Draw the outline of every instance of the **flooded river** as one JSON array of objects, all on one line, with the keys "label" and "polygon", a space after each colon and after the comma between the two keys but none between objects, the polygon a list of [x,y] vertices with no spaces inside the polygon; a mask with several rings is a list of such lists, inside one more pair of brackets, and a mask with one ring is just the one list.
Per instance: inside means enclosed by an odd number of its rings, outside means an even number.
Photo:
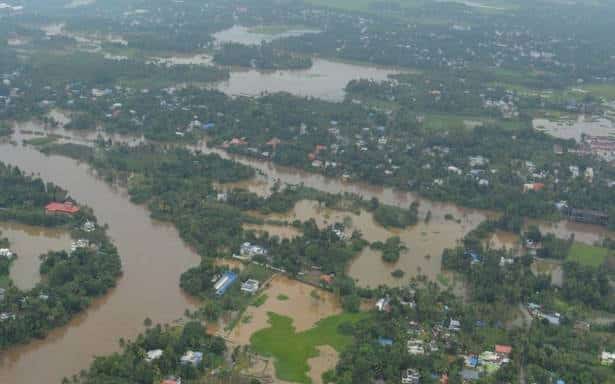
[{"label": "flooded river", "polygon": [[[122,257],[124,273],[117,286],[108,296],[95,302],[89,310],[75,319],[67,326],[53,332],[47,339],[12,349],[0,355],[0,383],[53,383],[88,366],[94,354],[101,355],[117,350],[117,339],[134,337],[143,327],[143,320],[148,316],[156,323],[172,322],[194,305],[182,293],[178,284],[181,273],[199,262],[199,257],[182,242],[174,227],[152,221],[145,207],[133,205],[123,190],[113,188],[91,174],[87,166],[65,158],[54,156],[47,157],[32,148],[0,144],[0,161],[16,165],[28,172],[32,172],[69,190],[71,195],[79,201],[92,207],[101,223],[110,225],[109,233],[117,246]],[[398,280],[392,278],[389,272],[398,268],[408,272],[402,281],[419,272],[433,278],[440,272],[441,249],[452,245],[466,233],[489,216],[488,212],[464,209],[451,204],[434,202],[422,199],[411,193],[359,183],[351,183],[243,157],[231,156],[220,150],[207,148],[204,144],[197,147],[205,152],[219,154],[255,168],[262,175],[242,185],[262,195],[267,195],[271,186],[278,180],[283,183],[300,184],[330,193],[350,192],[368,199],[375,197],[385,204],[407,207],[415,200],[420,202],[420,217],[424,218],[428,211],[433,212],[429,224],[421,221],[417,226],[403,230],[390,230],[377,225],[368,212],[354,213],[323,210],[312,202],[300,202],[290,215],[302,218],[314,217],[322,222],[344,221],[348,216],[353,229],[360,230],[369,241],[384,240],[392,235],[400,236],[409,249],[394,266],[383,263],[379,254],[366,249],[351,265],[349,273],[363,285],[375,286],[382,283],[399,284]],[[565,239],[574,233],[578,241],[594,242],[607,233],[596,227],[561,222],[549,228]],[[65,139],[87,143],[94,139],[98,133],[90,132],[79,137]],[[18,132],[12,139],[22,139],[30,135]],[[445,214],[451,214],[456,220],[445,220]],[[238,338],[246,340],[246,336],[239,330]],[[64,135],[71,136],[73,132],[61,130]],[[281,231],[280,235],[292,236],[292,233]],[[32,130],[43,129],[32,124]]]},{"label": "flooded river", "polygon": [[602,136],[611,136],[615,135],[615,125],[611,120],[599,117],[595,117],[584,115],[578,115],[576,120],[572,118],[555,121],[543,118],[533,119],[533,125],[535,129],[542,131],[561,139],[573,139],[581,143],[583,135]]},{"label": "flooded river", "polygon": [[253,69],[247,70],[232,70],[229,79],[216,84],[215,88],[231,96],[258,96],[264,93],[286,92],[299,96],[318,98],[334,102],[343,101],[345,94],[345,87],[351,80],[368,79],[379,81],[387,80],[388,76],[401,73],[397,70],[373,66],[357,65],[321,59],[314,59],[312,68],[304,70],[293,70],[261,71]]},{"label": "flooded river", "polygon": [[70,191],[71,196],[92,208],[101,223],[110,225],[109,233],[117,247],[122,258],[124,275],[109,295],[94,302],[90,309],[74,319],[69,325],[53,331],[47,338],[0,353],[0,383],[59,383],[62,377],[74,375],[89,365],[94,355],[103,355],[118,350],[118,338],[134,338],[143,328],[143,320],[148,317],[156,323],[168,323],[181,317],[186,308],[193,308],[194,304],[180,291],[179,280],[180,274],[198,263],[200,258],[180,240],[177,232],[172,226],[153,221],[145,207],[132,204],[124,190],[115,189],[92,175],[87,166],[65,158],[55,156],[47,157],[30,148],[0,144],[0,161],[18,166],[28,172],[39,174],[44,180],[54,182]]},{"label": "flooded river", "polygon": [[10,247],[19,257],[11,264],[10,277],[17,287],[23,290],[28,290],[34,287],[40,280],[39,268],[40,264],[39,256],[51,250],[56,251],[65,250],[69,250],[71,245],[72,239],[67,231],[59,229],[54,229],[32,226],[9,222],[0,222],[0,230],[1,236],[9,239],[11,245]]}]

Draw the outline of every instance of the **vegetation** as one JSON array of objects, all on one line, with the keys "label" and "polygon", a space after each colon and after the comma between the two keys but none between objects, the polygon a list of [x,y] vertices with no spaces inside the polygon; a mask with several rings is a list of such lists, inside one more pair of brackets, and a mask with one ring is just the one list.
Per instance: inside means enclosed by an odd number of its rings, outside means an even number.
[{"label": "vegetation", "polygon": [[271,356],[275,358],[276,376],[282,380],[303,383],[310,383],[310,379],[305,375],[309,369],[307,362],[309,358],[318,356],[317,346],[328,345],[341,352],[352,342],[352,336],[342,330],[367,317],[363,314],[344,314],[330,317],[322,320],[309,330],[296,334],[291,318],[269,313],[269,327],[254,334],[251,339],[251,345],[256,352],[265,356]]}]

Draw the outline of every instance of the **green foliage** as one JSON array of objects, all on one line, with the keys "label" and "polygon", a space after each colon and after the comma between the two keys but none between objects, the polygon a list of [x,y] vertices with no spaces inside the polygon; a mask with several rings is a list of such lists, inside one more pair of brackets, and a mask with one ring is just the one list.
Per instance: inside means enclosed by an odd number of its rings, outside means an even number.
[{"label": "green foliage", "polygon": [[251,338],[251,345],[258,354],[275,357],[276,376],[283,380],[309,384],[310,381],[306,374],[309,369],[307,362],[309,358],[318,356],[317,346],[328,345],[339,351],[343,350],[352,342],[352,337],[339,332],[339,327],[345,323],[355,323],[365,318],[366,314],[345,314],[329,317],[318,322],[313,328],[300,333],[296,333],[291,320],[292,319],[269,312],[269,321],[270,327],[255,333]]},{"label": "green foliage", "polygon": [[382,259],[386,262],[390,263],[394,263],[398,261],[400,257],[401,253],[407,250],[406,246],[402,243],[400,238],[397,236],[387,239],[385,243],[380,242],[376,242],[371,244],[371,248],[382,252]]}]

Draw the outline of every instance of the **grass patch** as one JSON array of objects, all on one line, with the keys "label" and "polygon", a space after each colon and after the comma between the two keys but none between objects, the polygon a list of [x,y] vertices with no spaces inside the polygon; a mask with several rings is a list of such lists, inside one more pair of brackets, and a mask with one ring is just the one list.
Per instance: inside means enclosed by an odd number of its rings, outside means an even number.
[{"label": "grass patch", "polygon": [[446,276],[443,274],[441,273],[437,275],[437,280],[442,286],[447,287],[451,284],[450,279]]},{"label": "grass patch", "polygon": [[252,348],[261,355],[275,358],[275,364],[276,376],[282,380],[301,383],[312,383],[307,374],[309,370],[308,359],[318,356],[317,346],[328,345],[340,352],[352,342],[352,336],[339,333],[339,325],[347,323],[355,323],[369,315],[362,313],[353,314],[347,313],[326,318],[317,323],[314,328],[296,334],[292,319],[269,312],[269,319],[270,327],[256,332],[251,339]]},{"label": "grass patch", "polygon": [[9,275],[0,275],[0,288],[8,288],[10,280],[10,279]]},{"label": "grass patch", "polygon": [[266,301],[268,299],[268,295],[267,294],[263,294],[254,299],[254,301],[250,304],[255,307],[259,307],[263,305]]},{"label": "grass patch", "polygon": [[602,97],[611,100],[615,99],[615,84],[591,84],[580,87],[587,91],[591,94],[598,97]]},{"label": "grass patch", "polygon": [[40,137],[24,140],[24,143],[29,145],[36,146],[44,146],[53,143],[60,138],[59,137],[58,135],[47,135],[49,136]]},{"label": "grass patch", "polygon": [[281,301],[286,301],[290,298],[288,296],[283,294],[279,294],[277,297],[278,300]]},{"label": "grass patch", "polygon": [[568,255],[567,260],[577,262],[582,265],[594,267],[598,267],[603,264],[610,253],[608,249],[585,244],[576,242],[570,248]]}]

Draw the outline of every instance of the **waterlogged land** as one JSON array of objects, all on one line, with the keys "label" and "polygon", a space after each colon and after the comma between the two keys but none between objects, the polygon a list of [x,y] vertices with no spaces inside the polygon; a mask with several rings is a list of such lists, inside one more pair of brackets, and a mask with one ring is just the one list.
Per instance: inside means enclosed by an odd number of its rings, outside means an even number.
[{"label": "waterlogged land", "polygon": [[70,250],[72,240],[70,234],[65,230],[31,226],[27,225],[10,222],[0,222],[0,232],[2,236],[8,239],[11,245],[11,249],[18,254],[18,258],[11,264],[10,276],[15,285],[22,290],[28,290],[34,287],[40,280],[40,272],[39,274],[40,261],[39,256],[50,251]]},{"label": "waterlogged land", "polygon": [[93,208],[101,224],[110,224],[109,234],[122,257],[123,274],[116,287],[105,297],[95,301],[87,311],[73,319],[67,326],[55,330],[45,339],[7,350],[0,355],[0,383],[33,383],[40,382],[59,383],[63,377],[75,374],[81,369],[87,368],[94,355],[104,355],[118,350],[118,337],[133,338],[143,329],[143,320],[148,317],[157,323],[169,323],[181,317],[185,309],[194,307],[194,303],[183,294],[179,286],[179,278],[182,273],[199,262],[201,258],[183,243],[172,226],[153,221],[145,207],[138,206],[131,203],[125,191],[111,187],[93,175],[87,166],[65,158],[54,156],[47,157],[32,148],[0,144],[0,161],[18,166],[28,173],[33,173],[70,191],[74,198]]}]

